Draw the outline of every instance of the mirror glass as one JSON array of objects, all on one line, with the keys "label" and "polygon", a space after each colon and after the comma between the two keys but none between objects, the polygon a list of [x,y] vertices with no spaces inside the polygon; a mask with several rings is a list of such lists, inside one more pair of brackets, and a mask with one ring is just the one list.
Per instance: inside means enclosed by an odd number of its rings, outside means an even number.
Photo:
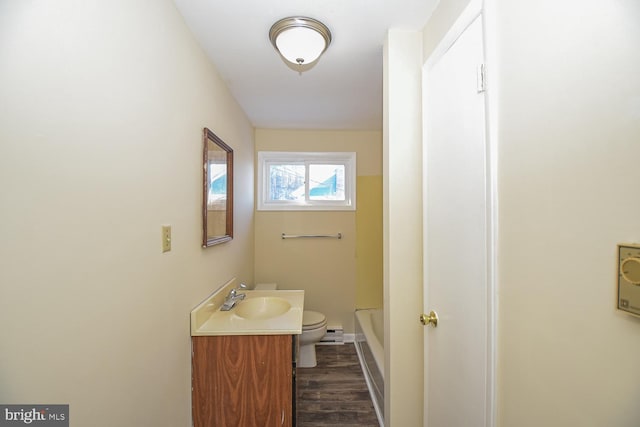
[{"label": "mirror glass", "polygon": [[203,238],[202,247],[208,247],[231,240],[233,236],[233,150],[210,130],[205,128],[203,134],[203,208]]}]

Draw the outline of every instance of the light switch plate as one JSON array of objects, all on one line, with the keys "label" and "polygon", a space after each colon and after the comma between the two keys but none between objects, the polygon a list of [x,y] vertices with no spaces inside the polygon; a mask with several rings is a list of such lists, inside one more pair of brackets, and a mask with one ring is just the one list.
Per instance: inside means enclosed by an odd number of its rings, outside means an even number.
[{"label": "light switch plate", "polygon": [[171,226],[169,225],[163,225],[162,228],[162,253],[167,252],[171,250]]},{"label": "light switch plate", "polygon": [[618,309],[640,317],[640,244],[618,244],[618,269],[617,273],[618,281]]}]

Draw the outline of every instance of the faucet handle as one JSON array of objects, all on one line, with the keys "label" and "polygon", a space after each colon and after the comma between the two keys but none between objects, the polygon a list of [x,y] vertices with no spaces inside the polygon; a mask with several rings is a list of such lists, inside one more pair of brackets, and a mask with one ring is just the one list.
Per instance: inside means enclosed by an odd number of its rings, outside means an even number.
[{"label": "faucet handle", "polygon": [[243,290],[247,289],[247,285],[241,282],[237,288],[232,288],[229,292],[227,296],[227,299],[233,299],[238,298],[243,299],[247,295],[243,294],[239,294],[237,290]]}]

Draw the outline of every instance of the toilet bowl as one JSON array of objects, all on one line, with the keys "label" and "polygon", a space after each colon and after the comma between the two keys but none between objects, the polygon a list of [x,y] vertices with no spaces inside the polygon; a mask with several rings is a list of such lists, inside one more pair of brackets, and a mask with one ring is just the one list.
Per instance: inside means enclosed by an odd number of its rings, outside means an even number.
[{"label": "toilet bowl", "polygon": [[308,368],[314,367],[317,365],[315,345],[323,338],[326,333],[327,327],[327,321],[324,314],[314,311],[305,310],[303,313],[303,320],[302,333],[299,340],[300,347],[297,367]]}]

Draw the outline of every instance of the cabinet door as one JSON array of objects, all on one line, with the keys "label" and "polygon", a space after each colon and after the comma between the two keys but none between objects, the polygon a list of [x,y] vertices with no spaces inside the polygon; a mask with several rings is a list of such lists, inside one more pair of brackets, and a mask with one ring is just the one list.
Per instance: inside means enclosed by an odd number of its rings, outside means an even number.
[{"label": "cabinet door", "polygon": [[292,342],[291,335],[257,336],[221,336],[193,337],[192,384],[193,388],[192,397],[194,427],[247,427],[292,426],[292,396],[293,392],[292,363]]}]

